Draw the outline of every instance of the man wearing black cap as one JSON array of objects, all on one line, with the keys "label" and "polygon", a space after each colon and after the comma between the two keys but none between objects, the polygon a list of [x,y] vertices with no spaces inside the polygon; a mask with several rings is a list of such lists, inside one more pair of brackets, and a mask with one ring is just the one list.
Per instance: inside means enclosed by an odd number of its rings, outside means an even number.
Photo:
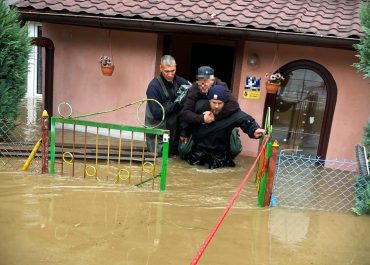
[{"label": "man wearing black cap", "polygon": [[233,160],[236,156],[231,154],[230,147],[230,137],[233,129],[239,127],[251,138],[257,139],[261,137],[265,131],[263,128],[262,130],[253,117],[240,110],[228,116],[221,119],[216,119],[223,114],[225,104],[229,99],[230,96],[223,86],[215,85],[208,92],[207,96],[208,100],[208,104],[196,105],[196,113],[202,113],[205,111],[210,111],[216,118],[213,123],[206,123],[199,125],[193,127],[192,134],[194,143],[191,151],[186,158],[187,162],[192,165],[202,165],[207,164],[210,169],[222,167],[231,167],[235,166]]},{"label": "man wearing black cap", "polygon": [[216,117],[209,111],[205,111],[204,113],[196,113],[195,108],[197,101],[203,99],[207,99],[207,94],[210,88],[215,85],[221,85],[227,93],[230,94],[229,90],[226,83],[222,82],[221,80],[214,76],[214,70],[209,66],[202,66],[198,68],[197,77],[197,81],[193,84],[189,90],[183,107],[180,114],[181,124],[180,140],[185,142],[189,134],[189,127],[198,124],[207,123],[211,123],[215,121],[215,119],[221,119],[228,116],[233,113],[239,110],[239,105],[236,99],[231,95],[228,96],[228,100],[225,104],[223,113]]}]

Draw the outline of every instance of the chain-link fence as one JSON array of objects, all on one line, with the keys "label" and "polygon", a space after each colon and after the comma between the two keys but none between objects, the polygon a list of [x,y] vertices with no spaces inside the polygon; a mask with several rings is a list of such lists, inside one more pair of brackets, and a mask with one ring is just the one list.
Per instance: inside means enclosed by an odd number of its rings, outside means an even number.
[{"label": "chain-link fence", "polygon": [[291,208],[319,210],[324,210],[342,212],[349,211],[355,206],[357,194],[365,191],[364,178],[357,173],[357,161],[321,160],[319,158],[287,154],[282,150],[278,157],[278,163],[273,190],[272,205],[276,205]]},{"label": "chain-link fence", "polygon": [[[32,98],[28,99],[24,98],[21,103],[20,115],[16,121],[12,121],[7,119],[0,119],[0,172],[13,172],[20,171],[38,140],[41,138],[41,100]],[[30,165],[27,171],[34,173],[41,173],[41,154],[39,149]]]}]

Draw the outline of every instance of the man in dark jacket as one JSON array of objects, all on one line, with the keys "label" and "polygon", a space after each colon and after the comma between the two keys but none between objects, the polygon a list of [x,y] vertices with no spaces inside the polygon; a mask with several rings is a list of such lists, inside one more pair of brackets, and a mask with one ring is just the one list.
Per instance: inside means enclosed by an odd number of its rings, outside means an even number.
[{"label": "man in dark jacket", "polygon": [[201,114],[206,111],[210,111],[216,118],[213,123],[197,125],[193,128],[192,133],[194,143],[191,151],[186,158],[187,162],[192,165],[203,165],[207,163],[210,169],[222,167],[232,167],[236,165],[233,161],[233,157],[230,152],[230,136],[233,129],[239,127],[251,138],[259,139],[266,130],[260,128],[254,118],[239,109],[238,111],[228,116],[221,119],[216,119],[223,114],[225,104],[228,100],[229,95],[221,85],[214,85],[209,91],[207,97],[209,101],[201,103],[201,101],[198,102],[196,108],[196,112]]},{"label": "man in dark jacket", "polygon": [[[161,58],[160,71],[160,75],[153,79],[149,84],[146,93],[148,99],[154,99],[163,105],[165,113],[165,120],[161,123],[163,116],[163,112],[160,105],[153,101],[148,101],[147,104],[145,116],[145,125],[151,127],[170,130],[170,154],[176,154],[179,140],[179,125],[178,118],[181,107],[179,102],[176,101],[176,92],[181,85],[191,84],[190,82],[181,77],[176,74],[176,60],[170,55],[165,55]],[[146,135],[147,147],[150,152],[154,152],[155,148],[155,135]],[[159,155],[161,155],[162,149],[162,139],[159,137],[157,145],[157,151]]]},{"label": "man in dark jacket", "polygon": [[[198,70],[197,77],[197,81],[191,86],[189,90],[183,107],[180,114],[181,127],[180,138],[182,142],[186,141],[189,135],[189,128],[195,125],[204,123],[208,124],[213,122],[218,119],[222,119],[239,110],[239,105],[235,97],[231,95],[228,88],[226,83],[222,82],[221,80],[214,76],[214,71],[211,67],[207,66],[201,66]],[[220,115],[216,117],[209,111],[205,111],[204,113],[195,113],[195,107],[198,100],[205,99],[207,100],[207,94],[210,88],[215,85],[221,85],[229,95],[228,97],[228,101],[225,103],[223,112]]]}]

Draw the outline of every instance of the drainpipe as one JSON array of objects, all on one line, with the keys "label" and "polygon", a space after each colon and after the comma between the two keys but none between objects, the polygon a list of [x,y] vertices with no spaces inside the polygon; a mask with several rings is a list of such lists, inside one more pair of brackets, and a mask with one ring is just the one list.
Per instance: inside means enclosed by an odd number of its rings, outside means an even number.
[{"label": "drainpipe", "polygon": [[34,37],[36,38],[32,38],[32,44],[40,47],[44,47],[45,49],[45,78],[44,101],[44,108],[48,113],[50,117],[53,115],[53,87],[54,65],[54,45],[52,41],[48,38],[42,37]]}]

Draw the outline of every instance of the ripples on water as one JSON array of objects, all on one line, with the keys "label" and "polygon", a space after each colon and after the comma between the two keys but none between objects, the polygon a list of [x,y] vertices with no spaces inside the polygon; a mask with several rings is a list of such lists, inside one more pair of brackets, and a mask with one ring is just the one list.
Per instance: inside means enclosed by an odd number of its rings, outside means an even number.
[{"label": "ripples on water", "polygon": [[[148,264],[189,264],[224,210],[249,168],[253,158],[237,157],[237,167],[211,170],[200,167],[191,167],[183,161],[171,158],[169,163],[167,189],[164,193],[152,190],[150,185],[140,188],[103,182],[97,183],[94,179],[77,177],[0,173],[0,234],[3,240],[0,244],[1,264]],[[293,264],[367,264],[370,259],[369,245],[370,221],[369,216],[358,217],[351,214],[280,209],[260,209],[255,206],[257,197],[253,175],[248,181],[242,192],[205,252],[199,264]]]},{"label": "ripples on water", "polygon": [[[253,158],[237,157],[237,167],[212,170],[201,167],[192,167],[183,161],[171,158],[169,162],[166,192],[159,192],[157,188],[151,190],[151,183],[140,188],[108,182],[97,182],[91,178],[63,176],[33,175],[25,173],[0,173],[0,250],[1,264],[25,264],[29,265],[50,264],[98,265],[105,264],[156,265],[189,264],[214,226],[253,162]],[[224,264],[278,265],[347,264],[368,265],[370,258],[370,216],[357,217],[349,213],[292,210],[277,208],[256,208],[257,197],[253,174],[249,180],[200,260],[199,264],[219,265]]]}]

